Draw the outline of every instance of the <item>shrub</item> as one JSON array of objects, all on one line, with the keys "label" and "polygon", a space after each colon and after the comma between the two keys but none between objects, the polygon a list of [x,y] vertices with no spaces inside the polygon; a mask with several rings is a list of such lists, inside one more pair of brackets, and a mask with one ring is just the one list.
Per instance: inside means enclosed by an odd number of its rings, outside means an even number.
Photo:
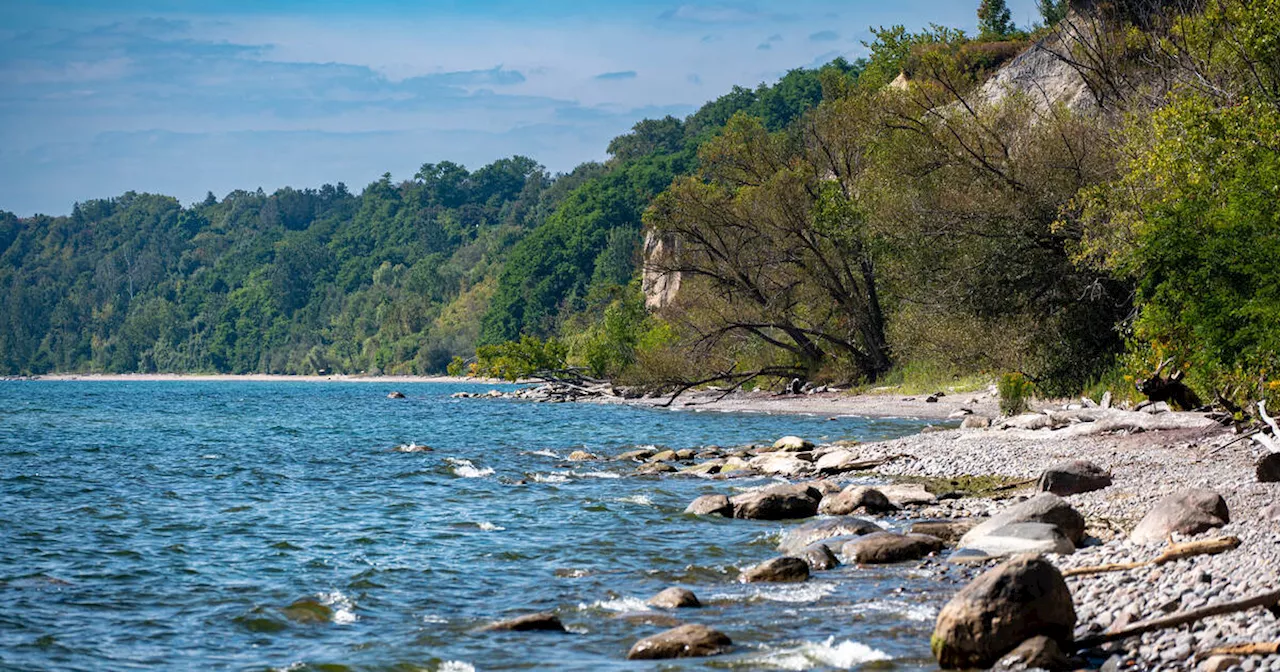
[{"label": "shrub", "polygon": [[1007,416],[1012,416],[1025,412],[1028,408],[1028,402],[1034,391],[1033,383],[1020,373],[1010,373],[1002,375],[997,384],[1000,397],[1000,407],[1003,414]]}]

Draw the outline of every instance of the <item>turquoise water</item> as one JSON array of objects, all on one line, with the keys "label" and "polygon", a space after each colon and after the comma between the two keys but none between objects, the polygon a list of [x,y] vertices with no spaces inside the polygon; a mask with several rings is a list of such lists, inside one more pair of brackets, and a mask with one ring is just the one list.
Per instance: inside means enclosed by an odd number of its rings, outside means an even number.
[{"label": "turquoise water", "polygon": [[[643,610],[643,600],[669,585],[689,586],[708,606],[678,613],[680,619],[716,626],[738,645],[731,656],[669,663],[662,669],[931,669],[927,639],[937,607],[951,586],[913,564],[886,568],[841,568],[795,586],[744,586],[735,582],[736,568],[772,557],[781,523],[690,518],[680,512],[697,495],[759,486],[766,481],[624,476],[634,465],[612,462],[567,464],[563,458],[578,447],[606,456],[646,443],[676,448],[765,442],[787,433],[827,440],[888,437],[918,430],[917,422],[665,411],[615,406],[533,403],[501,399],[449,399],[458,390],[485,391],[489,386],[434,384],[19,381],[0,385],[0,668],[30,670],[229,669],[486,670],[509,669],[656,669],[653,663],[627,663],[630,644],[665,627],[623,614]],[[572,633],[475,633],[493,619],[555,609]],[[391,448],[409,442],[430,445],[434,452],[400,453]],[[384,398],[393,387],[409,395],[405,401]]]}]

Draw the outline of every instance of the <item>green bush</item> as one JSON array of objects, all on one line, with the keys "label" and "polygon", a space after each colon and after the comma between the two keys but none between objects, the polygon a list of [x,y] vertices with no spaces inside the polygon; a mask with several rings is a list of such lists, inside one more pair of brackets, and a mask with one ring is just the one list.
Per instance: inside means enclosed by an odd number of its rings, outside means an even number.
[{"label": "green bush", "polygon": [[1028,403],[1034,392],[1034,384],[1020,373],[1009,373],[1001,376],[997,384],[1000,398],[1000,407],[1003,414],[1007,416],[1017,415],[1024,412],[1028,409]]},{"label": "green bush", "polygon": [[532,376],[541,372],[561,370],[565,368],[568,349],[566,345],[557,339],[551,338],[544,341],[531,336],[525,336],[519,341],[512,341],[494,345],[482,346],[477,349],[476,375],[500,378],[513,381]]}]

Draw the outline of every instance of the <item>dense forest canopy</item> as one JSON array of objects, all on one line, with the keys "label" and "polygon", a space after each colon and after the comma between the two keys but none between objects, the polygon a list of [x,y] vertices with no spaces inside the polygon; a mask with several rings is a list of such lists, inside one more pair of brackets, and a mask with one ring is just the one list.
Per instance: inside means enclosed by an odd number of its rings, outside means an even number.
[{"label": "dense forest canopy", "polygon": [[[773,85],[733,89],[686,118],[646,119],[608,145],[608,159],[553,176],[526,156],[504,159],[473,171],[449,162],[429,164],[403,183],[385,175],[356,195],[343,186],[233,193],[185,207],[168,197],[136,193],[78,204],[70,216],[21,218],[0,212],[0,372],[99,371],[486,373],[515,377],[541,369],[566,369],[661,391],[697,384],[766,385],[796,377],[822,382],[871,383],[926,369],[944,375],[1018,373],[1046,393],[1133,389],[1132,379],[1172,360],[1208,398],[1251,400],[1280,395],[1280,271],[1274,261],[1280,254],[1280,0],[1040,1],[1043,24],[1019,28],[1001,0],[978,2],[979,36],[937,25],[914,34],[900,26],[874,29],[867,59],[791,71]],[[653,295],[654,277],[676,290]]]}]

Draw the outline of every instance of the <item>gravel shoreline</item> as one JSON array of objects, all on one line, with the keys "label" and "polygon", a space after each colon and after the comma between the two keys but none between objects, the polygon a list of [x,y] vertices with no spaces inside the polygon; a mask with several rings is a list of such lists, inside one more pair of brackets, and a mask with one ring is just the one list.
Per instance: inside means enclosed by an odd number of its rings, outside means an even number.
[{"label": "gravel shoreline", "polygon": [[[1280,484],[1256,482],[1254,466],[1259,453],[1248,441],[1218,449],[1236,436],[1191,414],[1169,414],[1190,427],[1125,435],[1090,434],[1068,431],[997,429],[930,432],[862,446],[866,457],[898,455],[903,456],[877,469],[879,475],[945,477],[988,474],[1030,480],[1053,464],[1069,459],[1086,459],[1111,470],[1114,483],[1109,488],[1065,498],[1085,517],[1095,542],[1071,555],[1049,557],[1060,569],[1152,559],[1163,547],[1131,543],[1124,534],[1161,499],[1183,488],[1206,488],[1220,493],[1229,505],[1232,523],[1196,537],[1176,537],[1176,541],[1234,535],[1244,543],[1237,549],[1220,555],[1191,558],[1156,567],[1068,578],[1079,618],[1078,637],[1100,633],[1119,621],[1133,622],[1210,604],[1239,599],[1280,587],[1280,522],[1263,518],[1260,510],[1277,502]],[[1195,670],[1207,651],[1224,645],[1280,641],[1280,620],[1260,608],[1134,638],[1105,648],[1111,659],[1103,669]],[[950,500],[922,513],[959,516],[994,512],[1010,506],[1017,499],[1000,501],[985,499]],[[1214,661],[1225,669],[1280,671],[1280,655]]]}]

